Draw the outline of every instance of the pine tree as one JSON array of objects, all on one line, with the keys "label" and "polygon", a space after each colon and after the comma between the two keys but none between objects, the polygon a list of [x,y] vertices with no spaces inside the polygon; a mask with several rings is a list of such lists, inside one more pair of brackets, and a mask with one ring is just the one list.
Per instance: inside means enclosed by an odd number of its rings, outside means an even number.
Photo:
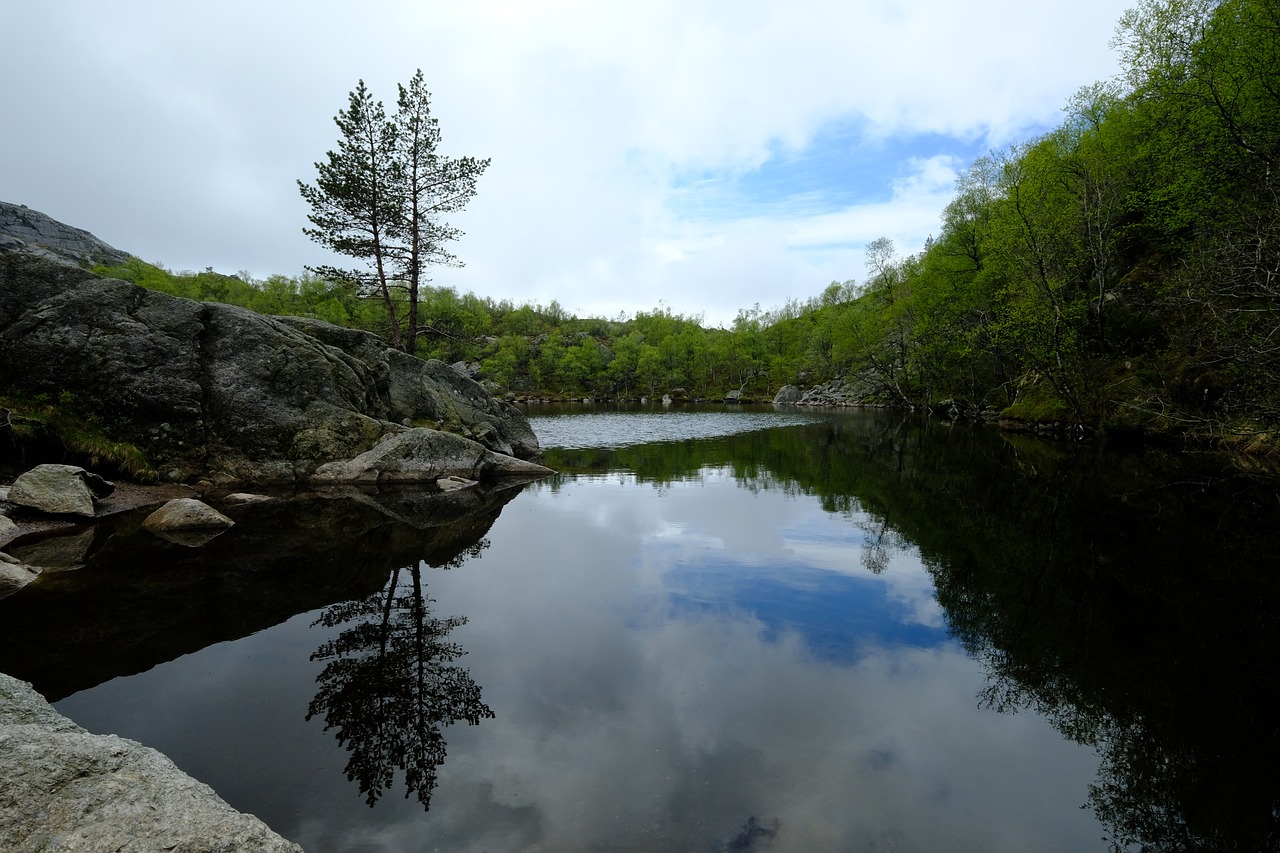
[{"label": "pine tree", "polygon": [[437,120],[430,114],[430,93],[426,90],[423,75],[419,68],[406,88],[400,85],[395,123],[398,133],[397,157],[404,196],[396,230],[398,271],[408,294],[408,310],[404,348],[410,354],[415,352],[419,326],[418,310],[420,287],[424,282],[423,270],[427,265],[461,266],[463,262],[445,249],[444,244],[460,237],[462,232],[444,221],[441,215],[462,209],[476,193],[476,183],[491,161],[468,157],[450,158],[436,152],[441,137]]},{"label": "pine tree", "polygon": [[328,152],[325,161],[316,163],[317,179],[313,185],[298,181],[299,190],[311,209],[304,233],[324,247],[363,262],[361,267],[349,269],[328,265],[307,268],[324,278],[353,281],[364,295],[380,299],[387,312],[390,344],[411,354],[415,352],[420,329],[418,311],[420,289],[427,280],[423,271],[430,265],[461,266],[461,261],[444,247],[463,233],[443,220],[443,215],[463,208],[476,192],[476,182],[491,161],[468,157],[450,158],[436,152],[441,136],[437,120],[430,114],[430,97],[419,69],[406,87],[400,86],[396,114],[388,118],[382,103],[375,101],[362,80],[350,95],[348,108],[334,117],[340,133],[337,150]]}]

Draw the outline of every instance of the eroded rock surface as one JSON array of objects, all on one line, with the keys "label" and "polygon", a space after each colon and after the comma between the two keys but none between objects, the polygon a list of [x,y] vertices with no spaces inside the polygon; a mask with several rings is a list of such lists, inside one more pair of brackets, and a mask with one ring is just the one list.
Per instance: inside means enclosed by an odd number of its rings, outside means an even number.
[{"label": "eroded rock surface", "polygon": [[90,266],[96,264],[115,265],[124,263],[131,257],[128,253],[115,249],[87,231],[69,226],[27,206],[0,201],[0,250],[20,252],[44,259],[75,266]]}]

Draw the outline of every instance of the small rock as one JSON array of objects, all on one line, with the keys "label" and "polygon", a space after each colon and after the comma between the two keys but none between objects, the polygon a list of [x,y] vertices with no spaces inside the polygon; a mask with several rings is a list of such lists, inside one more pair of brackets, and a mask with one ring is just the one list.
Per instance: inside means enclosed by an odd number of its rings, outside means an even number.
[{"label": "small rock", "polygon": [[13,594],[36,578],[40,570],[22,563],[10,555],[0,552],[0,599]]},{"label": "small rock", "polygon": [[228,495],[222,499],[222,504],[226,506],[239,506],[267,502],[273,499],[265,495],[246,493],[234,493]]},{"label": "small rock", "polygon": [[15,538],[19,529],[18,525],[6,516],[0,514],[0,545]]},{"label": "small rock", "polygon": [[169,501],[146,518],[141,526],[153,532],[191,530],[225,529],[235,525],[232,520],[201,501],[193,498],[180,498]]},{"label": "small rock", "polygon": [[450,492],[478,485],[477,481],[450,475],[452,476],[443,477],[436,479],[436,485],[441,491]]}]

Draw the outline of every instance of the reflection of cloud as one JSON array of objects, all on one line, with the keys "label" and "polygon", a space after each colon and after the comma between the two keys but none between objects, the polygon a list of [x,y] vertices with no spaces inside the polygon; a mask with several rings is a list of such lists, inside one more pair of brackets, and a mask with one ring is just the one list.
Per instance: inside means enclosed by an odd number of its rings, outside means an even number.
[{"label": "reflection of cloud", "polygon": [[[615,488],[606,483],[569,482],[552,510],[549,501],[532,502],[491,530],[492,548],[470,573],[452,573],[436,582],[441,601],[473,618],[457,635],[498,719],[453,741],[431,817],[432,840],[449,849],[698,849],[731,840],[752,815],[763,825],[778,825],[775,850],[1065,850],[1094,849],[1098,830],[1090,814],[1079,810],[1096,763],[1093,754],[1063,742],[1049,726],[1033,716],[1006,718],[977,708],[980,668],[951,643],[925,649],[872,643],[856,661],[838,664],[816,657],[800,634],[771,632],[763,619],[734,606],[671,616],[639,563],[659,559],[667,573],[697,574],[711,557],[734,559],[730,574],[778,577],[767,562],[742,561],[730,535],[713,551],[717,512],[760,524],[769,517],[782,554],[802,539],[794,530],[824,529],[821,521],[805,520],[812,504],[769,493],[748,498],[729,485],[676,487],[660,498],[632,488],[633,523],[619,530],[581,529],[582,540],[569,552],[537,537],[543,514],[610,501]],[[810,566],[804,577],[821,594],[823,580],[875,586],[922,618],[920,564],[903,552],[877,577],[843,564]],[[530,575],[524,560],[560,560],[555,580]],[[666,514],[665,503],[692,497],[700,503],[692,518],[684,507]],[[860,534],[847,519],[831,516],[833,533],[842,523],[854,541]],[[680,548],[696,532],[696,547]]]},{"label": "reflection of cloud", "polygon": [[[880,849],[959,850],[1090,850],[1097,833],[1089,815],[1063,803],[1081,803],[1094,757],[1062,742],[1048,726],[1032,717],[1006,718],[980,711],[972,699],[982,680],[974,664],[954,648],[884,650],[847,669],[816,663],[794,643],[766,644],[752,622],[712,619],[650,625],[623,647],[609,646],[598,654],[611,660],[586,668],[592,689],[577,690],[578,708],[550,720],[520,713],[537,694],[492,690],[499,718],[481,734],[453,750],[432,814],[433,827],[448,829],[448,849],[646,849],[696,849],[736,833],[750,814],[779,828],[773,849],[791,851]],[[562,682],[564,661],[552,657],[536,662],[531,685]],[[488,679],[478,659],[494,650],[475,649],[477,678]],[[520,642],[506,635],[495,642]]]},{"label": "reflection of cloud", "polygon": [[[847,517],[821,514],[816,499],[766,491],[751,495],[730,482],[678,485],[661,495],[650,489],[602,480],[566,480],[559,492],[534,487],[510,504],[487,535],[491,548],[458,568],[424,575],[441,611],[470,617],[449,636],[469,653],[464,662],[496,717],[479,727],[452,727],[429,814],[412,801],[387,796],[370,812],[342,776],[347,755],[317,721],[299,732],[320,664],[306,662],[317,643],[307,613],[265,633],[199,651],[195,666],[160,666],[98,695],[149,720],[157,745],[239,807],[261,803],[264,819],[311,850],[679,850],[713,850],[738,838],[751,821],[777,832],[768,849],[781,851],[936,850],[958,851],[1095,850],[1101,829],[1082,805],[1097,762],[1093,753],[1065,742],[1038,716],[1000,716],[977,707],[983,672],[951,642],[916,648],[871,633],[856,659],[824,660],[796,630],[773,630],[765,618],[738,606],[672,613],[670,581],[717,565],[748,581],[799,582],[782,592],[823,594],[827,589],[874,589],[883,603],[923,574],[911,551],[895,554],[879,577],[835,559],[842,534],[855,550],[860,532]],[[241,756],[233,765],[183,754],[191,730]],[[776,558],[743,560],[745,541],[770,543]],[[799,562],[793,546],[808,540],[824,545]],[[734,521],[753,528],[750,540],[734,533]]]}]

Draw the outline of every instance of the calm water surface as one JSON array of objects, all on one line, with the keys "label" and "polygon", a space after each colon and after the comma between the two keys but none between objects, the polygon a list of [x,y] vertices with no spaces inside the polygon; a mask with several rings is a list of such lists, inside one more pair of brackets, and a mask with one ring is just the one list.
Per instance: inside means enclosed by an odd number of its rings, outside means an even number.
[{"label": "calm water surface", "polygon": [[[58,574],[65,588],[29,589],[0,603],[1,640],[21,647],[0,665],[59,698],[58,709],[89,729],[132,737],[165,752],[182,768],[311,851],[491,850],[1096,851],[1143,840],[1153,849],[1273,849],[1276,837],[1276,595],[1275,488],[1155,453],[1120,455],[1007,438],[991,430],[868,413],[544,409],[530,414],[556,476],[461,511],[420,504],[314,502],[298,522],[276,518],[259,534],[250,516],[198,553],[123,530],[95,547],[86,569]],[[116,614],[65,650],[37,635],[58,611],[83,623],[102,610]],[[69,585],[75,575],[108,579],[85,593]],[[85,646],[118,650],[72,665]]]}]

